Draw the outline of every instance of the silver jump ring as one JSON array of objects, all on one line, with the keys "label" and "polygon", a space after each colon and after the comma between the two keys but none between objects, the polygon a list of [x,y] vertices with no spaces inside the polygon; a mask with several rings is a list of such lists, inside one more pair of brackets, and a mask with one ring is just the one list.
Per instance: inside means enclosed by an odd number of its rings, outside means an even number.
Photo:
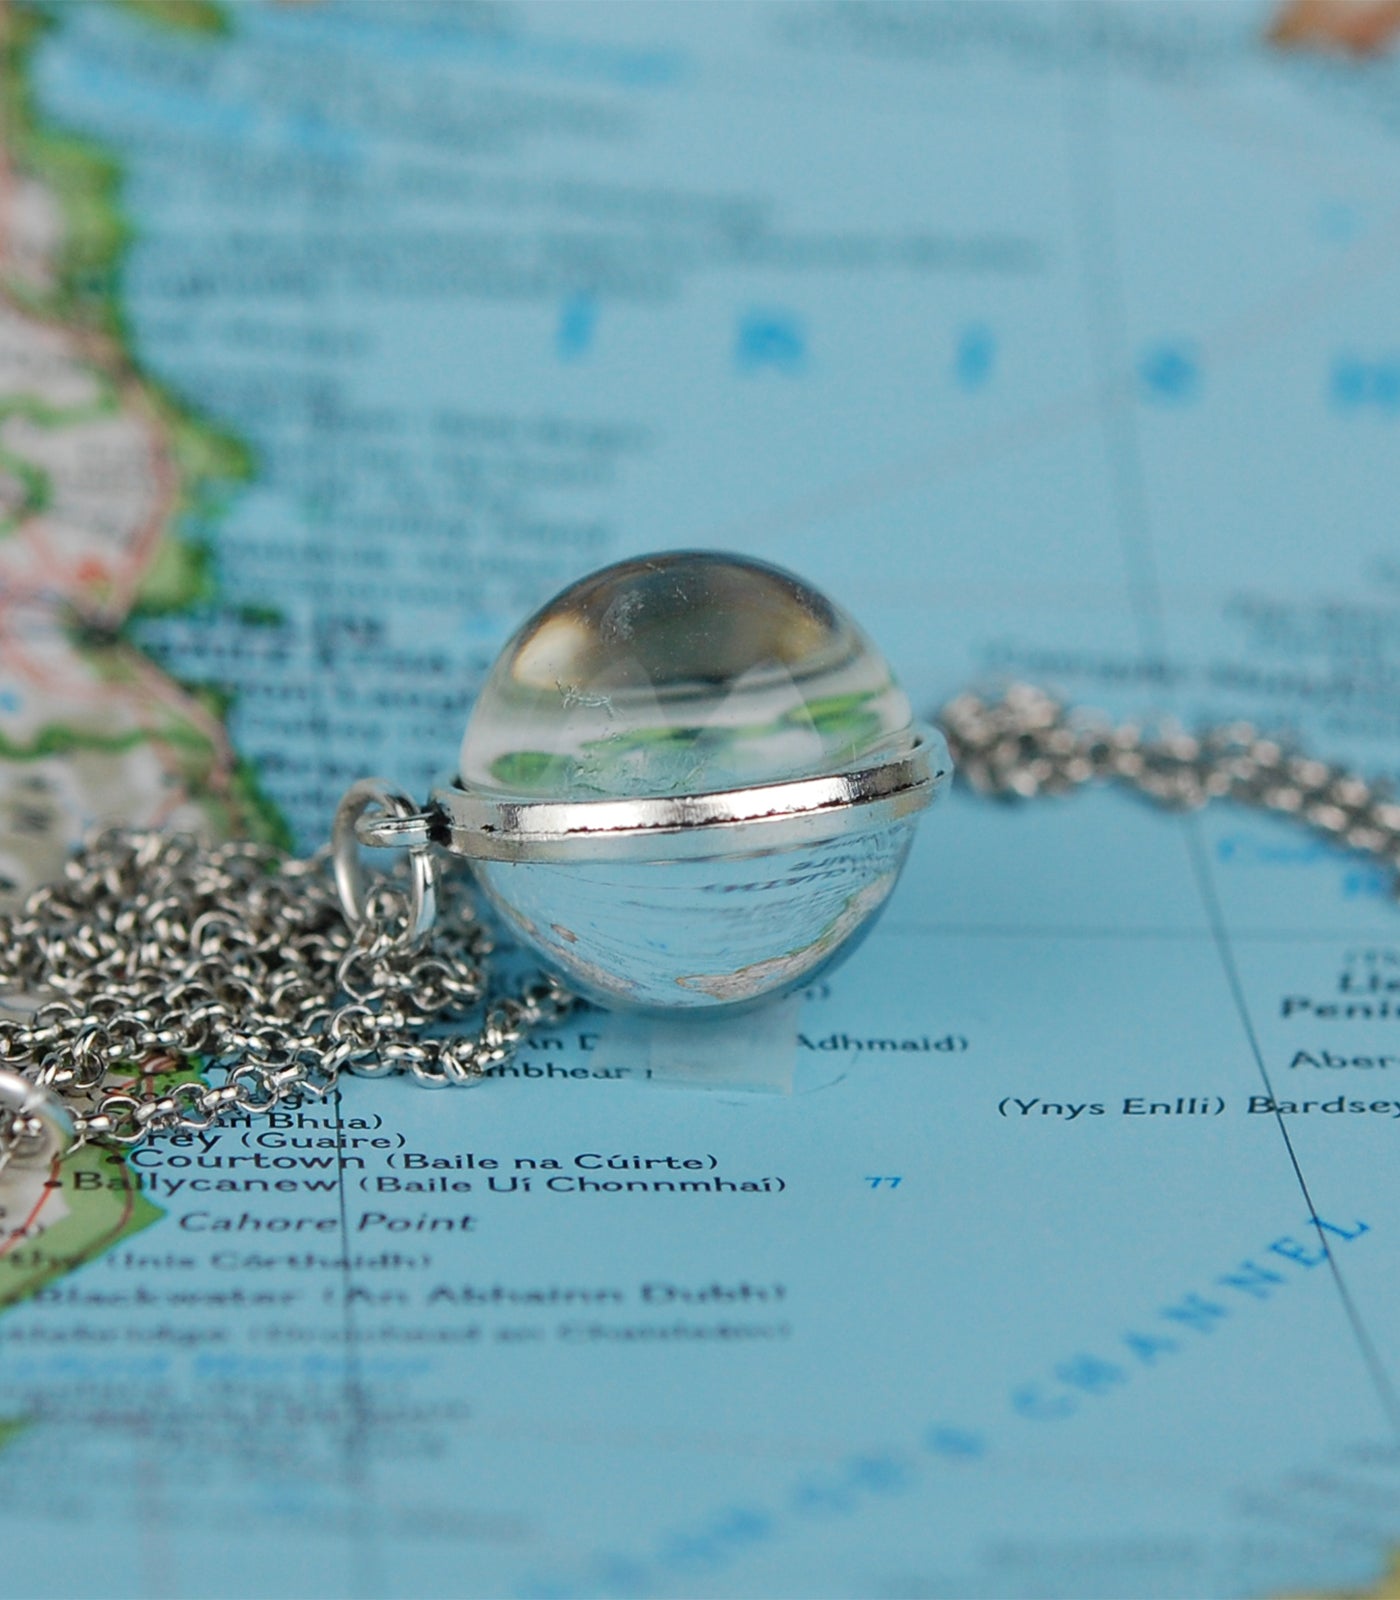
[{"label": "silver jump ring", "polygon": [[[358,780],[346,791],[337,808],[332,827],[331,854],[337,894],[348,923],[357,930],[364,925],[367,917],[364,872],[359,853],[361,840],[356,825],[365,813],[375,808],[397,819],[419,815],[419,808],[408,796],[379,778]],[[409,916],[405,939],[412,945],[422,940],[434,925],[437,909],[437,868],[430,844],[416,842],[409,844]]]}]

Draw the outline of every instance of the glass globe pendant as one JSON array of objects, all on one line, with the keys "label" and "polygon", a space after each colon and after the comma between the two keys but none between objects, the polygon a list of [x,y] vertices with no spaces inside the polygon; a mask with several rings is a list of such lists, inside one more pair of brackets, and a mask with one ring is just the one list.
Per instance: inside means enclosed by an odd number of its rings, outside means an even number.
[{"label": "glass globe pendant", "polygon": [[945,743],[936,731],[915,725],[908,702],[878,651],[845,613],[792,574],[746,557],[681,551],[617,563],[570,586],[523,624],[503,649],[474,706],[454,779],[434,789],[427,812],[357,829],[371,843],[405,842],[421,828],[443,850],[468,858],[482,890],[510,931],[571,989],[608,1007],[700,1015],[749,1006],[805,983],[852,948],[887,899],[903,864],[917,819],[952,770]]}]

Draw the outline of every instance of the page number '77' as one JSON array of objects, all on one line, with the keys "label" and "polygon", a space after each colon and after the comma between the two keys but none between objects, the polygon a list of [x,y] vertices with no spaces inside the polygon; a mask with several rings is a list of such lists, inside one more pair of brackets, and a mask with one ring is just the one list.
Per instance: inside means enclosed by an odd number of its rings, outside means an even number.
[{"label": "page number '77'", "polygon": [[866,1176],[864,1180],[872,1190],[887,1189],[896,1189],[902,1181],[902,1176]]}]

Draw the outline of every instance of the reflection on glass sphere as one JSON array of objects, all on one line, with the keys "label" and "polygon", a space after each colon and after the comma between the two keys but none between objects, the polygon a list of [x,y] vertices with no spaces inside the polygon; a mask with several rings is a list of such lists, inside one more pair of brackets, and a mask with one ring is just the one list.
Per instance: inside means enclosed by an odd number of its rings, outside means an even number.
[{"label": "reflection on glass sphere", "polygon": [[848,617],[795,577],[765,564],[711,553],[681,553],[619,563],[572,586],[529,620],[506,645],[477,700],[461,749],[460,775],[469,784],[527,797],[572,800],[695,793],[824,774],[866,762],[909,738],[911,708],[878,652]]},{"label": "reflection on glass sphere", "polygon": [[[461,749],[459,788],[525,805],[691,796],[866,770],[909,753],[916,739],[908,702],[878,651],[845,613],[795,577],[768,565],[728,554],[683,552],[618,563],[573,585],[530,619],[505,646],[476,703]],[[697,1013],[747,1004],[808,981],[864,931],[893,886],[913,835],[912,815],[835,806],[796,838],[746,823],[706,837],[703,853],[677,847],[674,834],[609,858],[605,845],[575,859],[474,861],[477,879],[511,928],[576,990],[609,1005]]]}]

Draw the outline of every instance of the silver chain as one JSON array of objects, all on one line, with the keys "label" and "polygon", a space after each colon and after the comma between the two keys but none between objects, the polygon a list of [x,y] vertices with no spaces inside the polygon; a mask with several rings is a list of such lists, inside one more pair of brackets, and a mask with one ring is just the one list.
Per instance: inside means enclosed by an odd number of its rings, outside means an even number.
[{"label": "silver chain", "polygon": [[[464,1085],[510,1060],[530,1027],[559,1020],[573,1001],[553,979],[539,977],[513,996],[488,998],[484,965],[492,944],[460,886],[447,896],[430,938],[416,938],[414,899],[386,878],[364,897],[359,920],[346,917],[323,853],[303,861],[246,842],[205,847],[186,837],[114,828],[87,842],[67,864],[62,881],[34,890],[17,915],[0,919],[0,992],[41,997],[27,1018],[0,1019],[0,1160],[51,1153],[55,1105],[61,1102],[69,1147],[93,1140],[129,1147],[157,1133],[206,1130],[222,1117],[264,1115],[292,1094],[329,1094],[343,1070],[370,1076],[404,1071],[427,1086]],[[1400,801],[1347,770],[1309,757],[1241,722],[1193,734],[1172,726],[1112,725],[1096,714],[1071,710],[1039,688],[1014,684],[997,700],[962,694],[939,716],[962,779],[980,793],[1011,798],[1066,793],[1093,781],[1115,781],[1171,809],[1194,809],[1217,797],[1292,817],[1333,841],[1400,867]],[[477,1029],[440,1036],[425,1030],[477,1012]]]},{"label": "silver chain", "polygon": [[[484,963],[493,946],[460,886],[446,896],[430,938],[413,938],[411,897],[386,877],[365,896],[358,924],[346,917],[329,868],[329,851],[303,861],[248,842],[205,847],[190,837],[112,828],[88,840],[67,863],[61,880],[32,891],[17,914],[0,919],[0,993],[38,998],[31,1014],[0,1018],[0,1161],[52,1158],[57,1119],[70,1149],[92,1140],[129,1147],[159,1133],[200,1131],[229,1116],[265,1115],[290,1095],[327,1095],[343,1070],[371,1076],[402,1071],[429,1087],[466,1084],[510,1060],[528,1029],[562,1017],[572,1000],[551,978],[534,979],[513,996],[488,996]],[[472,1013],[481,1015],[477,1028],[440,1037],[424,1030]]]},{"label": "silver chain", "polygon": [[1400,804],[1387,787],[1369,783],[1351,771],[1308,756],[1283,741],[1259,733],[1252,724],[1236,721],[1193,734],[1168,723],[1150,731],[1134,723],[1113,725],[1096,713],[1070,709],[1039,688],[1017,683],[992,702],[967,693],[945,705],[940,718],[961,777],[979,793],[1012,799],[1066,793],[1094,781],[1116,782],[1171,810],[1190,811],[1218,797],[1292,818],[1331,841],[1380,860],[1393,870],[1400,866]]}]

